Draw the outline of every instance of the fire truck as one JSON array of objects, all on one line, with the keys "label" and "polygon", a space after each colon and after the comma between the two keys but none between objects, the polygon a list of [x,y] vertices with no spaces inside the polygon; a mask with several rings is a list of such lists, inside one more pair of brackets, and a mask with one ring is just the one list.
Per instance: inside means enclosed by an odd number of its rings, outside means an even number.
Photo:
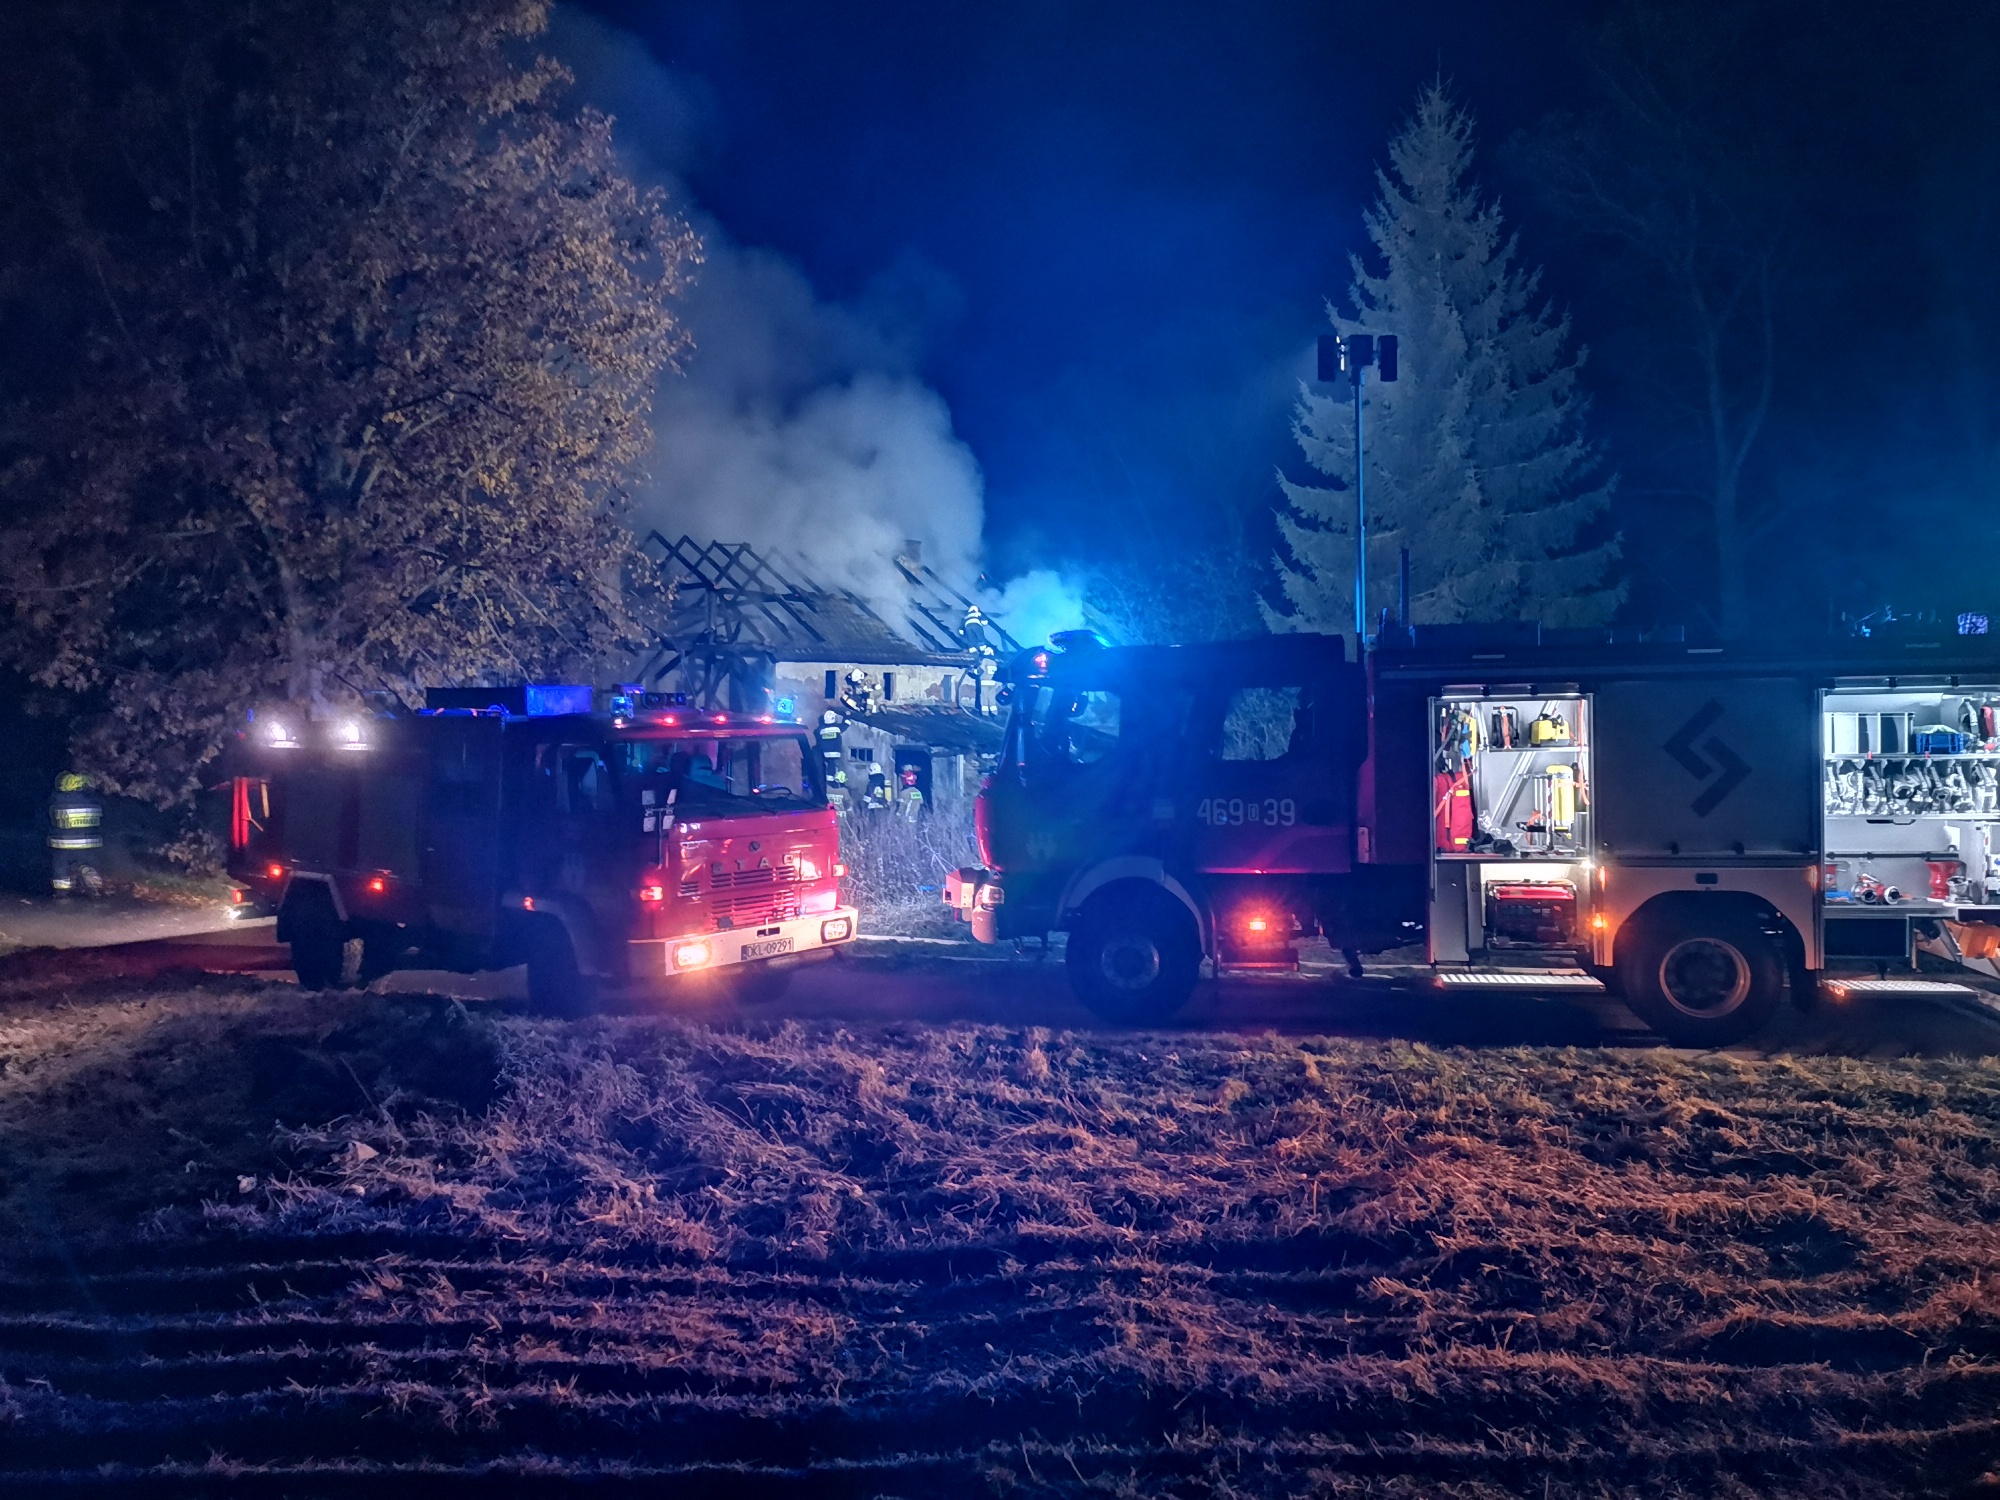
[{"label": "fire truck", "polygon": [[610,987],[665,994],[703,983],[771,993],[795,967],[854,940],[858,914],[841,901],[836,822],[807,729],[786,719],[692,710],[681,696],[520,684],[514,687],[432,690],[422,711],[313,717],[294,707],[257,711],[232,749],[230,871],[245,906],[274,913],[301,983],[318,988],[412,964],[468,971],[526,964],[530,1000],[553,1013],[581,1012]]},{"label": "fire truck", "polygon": [[2000,653],[1982,637],[1904,637],[1795,645],[1637,641],[1529,626],[1405,628],[1355,659],[1339,636],[1294,635],[1222,644],[1112,648],[1073,634],[1010,664],[1011,717],[1001,761],[976,806],[982,867],[956,871],[943,895],[983,942],[1067,934],[1067,970],[1078,995],[1106,1016],[1137,1022],[1171,1015],[1204,972],[1296,967],[1300,939],[1322,935],[1360,975],[1362,955],[1421,944],[1438,987],[1613,990],[1672,1042],[1719,1046],[1754,1032],[1789,993],[1807,1003],[1828,963],[1913,967],[1917,950],[2000,965]]}]

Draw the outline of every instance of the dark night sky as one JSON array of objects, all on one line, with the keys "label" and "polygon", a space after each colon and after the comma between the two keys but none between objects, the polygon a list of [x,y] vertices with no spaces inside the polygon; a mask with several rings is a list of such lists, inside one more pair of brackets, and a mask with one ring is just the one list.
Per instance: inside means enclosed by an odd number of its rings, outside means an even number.
[{"label": "dark night sky", "polygon": [[[857,299],[895,267],[924,266],[936,305],[921,366],[985,471],[989,554],[1000,571],[1088,554],[1103,522],[1168,529],[1217,502],[1268,498],[1273,466],[1302,467],[1287,432],[1291,399],[1326,296],[1343,300],[1374,166],[1421,83],[1441,71],[1480,119],[1483,181],[1500,190],[1530,263],[1548,263],[1550,291],[1593,345],[1600,434],[1624,469],[1655,437],[1637,429],[1615,366],[1645,357],[1620,320],[1620,299],[1509,178],[1501,143],[1548,112],[1582,103],[1575,34],[1603,9],[1574,0],[1422,0],[1401,4],[960,5],[596,1],[592,13],[644,38],[653,56],[706,85],[709,118],[686,178],[695,199],[740,241],[793,257],[826,299]],[[1908,582],[1891,564],[1829,555],[1822,537],[1830,517],[1869,516],[1889,472],[1992,533],[1995,512],[1982,324],[1993,310],[1952,304],[1949,283],[1984,253],[1964,224],[1993,240],[1993,112],[1969,143],[1958,111],[1977,94],[1991,28],[1968,51],[1961,7],[1794,4],[1763,32],[1770,55],[1745,66],[1745,119],[1822,133],[1831,169],[1803,192],[1799,237],[1808,242],[1779,413],[1755,478],[1770,495],[1820,485],[1771,544],[1798,567],[1798,595]],[[1876,387],[1828,371],[1864,318],[1894,319],[1904,341],[1934,348],[1919,371]],[[1629,536],[1666,558],[1686,522],[1637,495],[1619,516]],[[1948,406],[1959,433],[1941,446],[1925,429]]]}]

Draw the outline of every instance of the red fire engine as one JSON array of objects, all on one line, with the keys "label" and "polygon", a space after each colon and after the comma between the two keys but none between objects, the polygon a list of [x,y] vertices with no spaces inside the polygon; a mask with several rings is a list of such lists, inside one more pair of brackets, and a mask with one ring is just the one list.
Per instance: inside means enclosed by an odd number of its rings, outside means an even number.
[{"label": "red fire engine", "polygon": [[583,1010],[606,985],[661,991],[715,974],[768,992],[794,967],[854,939],[858,915],[840,900],[837,825],[806,728],[784,719],[692,710],[681,696],[538,685],[432,691],[422,712],[313,718],[295,707],[257,712],[236,747],[229,871],[252,905],[275,913],[301,982],[318,988],[415,964],[467,971],[526,963],[531,1000],[557,1013]]},{"label": "red fire engine", "polygon": [[2000,973],[2000,653],[1989,636],[1918,635],[1832,642],[1631,642],[1531,625],[1416,627],[1353,658],[1340,637],[1293,635],[1203,645],[1107,648],[1080,634],[1023,655],[1009,667],[1012,716],[1002,758],[977,807],[983,867],[955,872],[944,895],[984,942],[1067,932],[1067,968],[1079,994],[1106,1016],[1142,1021],[1170,1015],[1189,995],[1202,969],[1295,967],[1299,939],[1320,934],[1359,972],[1361,954],[1421,944],[1440,989],[1616,990],[1668,1039],[1715,1046],[1750,1034],[1787,992],[1809,1001],[1830,962],[1912,966],[1919,950]]}]

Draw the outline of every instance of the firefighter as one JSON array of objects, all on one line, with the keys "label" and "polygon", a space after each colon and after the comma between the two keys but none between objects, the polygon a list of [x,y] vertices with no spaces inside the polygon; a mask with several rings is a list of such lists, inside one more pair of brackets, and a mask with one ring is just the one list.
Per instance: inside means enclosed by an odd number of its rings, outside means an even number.
[{"label": "firefighter", "polygon": [[925,796],[920,786],[918,768],[913,765],[904,765],[900,774],[900,789],[897,795],[897,808],[904,818],[914,821],[922,816],[925,810]]},{"label": "firefighter", "polygon": [[102,844],[102,807],[83,776],[70,772],[60,777],[49,805],[50,831],[47,839],[52,858],[52,888],[58,898],[79,892],[93,896],[102,892],[102,877],[97,865]]},{"label": "firefighter", "polygon": [[847,773],[844,766],[834,766],[829,773],[827,783],[828,803],[838,815],[845,816],[853,810],[849,794]]},{"label": "firefighter", "polygon": [[822,714],[815,732],[815,740],[822,762],[825,779],[830,787],[836,780],[836,774],[841,769],[844,753],[842,736],[846,721],[836,709],[828,708]]},{"label": "firefighter", "polygon": [[884,812],[890,810],[892,803],[886,776],[881,770],[874,770],[869,773],[864,806],[869,812]]},{"label": "firefighter", "polygon": [[988,655],[992,654],[991,640],[988,634],[988,622],[977,603],[967,605],[961,632],[961,640],[967,650],[977,653],[983,650]]},{"label": "firefighter", "polygon": [[845,680],[845,687],[839,702],[849,715],[865,715],[874,711],[877,705],[877,686],[873,675],[858,668],[847,672]]}]

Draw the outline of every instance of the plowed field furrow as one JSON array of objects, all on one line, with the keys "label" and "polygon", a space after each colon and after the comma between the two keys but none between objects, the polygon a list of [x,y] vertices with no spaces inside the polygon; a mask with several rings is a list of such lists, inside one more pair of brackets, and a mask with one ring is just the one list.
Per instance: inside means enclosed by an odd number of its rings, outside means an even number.
[{"label": "plowed field furrow", "polygon": [[686,1495],[1334,1497],[1873,1500],[2000,1491],[2000,1297],[2000,1076],[1991,1064],[1499,1049],[1476,1051],[1271,1037],[1066,1035],[972,1027],[699,1026],[642,1018],[560,1025],[414,999],[325,995],[243,981],[52,1014],[0,1008],[0,1493],[475,1495],[559,1493],[566,1486]]}]

